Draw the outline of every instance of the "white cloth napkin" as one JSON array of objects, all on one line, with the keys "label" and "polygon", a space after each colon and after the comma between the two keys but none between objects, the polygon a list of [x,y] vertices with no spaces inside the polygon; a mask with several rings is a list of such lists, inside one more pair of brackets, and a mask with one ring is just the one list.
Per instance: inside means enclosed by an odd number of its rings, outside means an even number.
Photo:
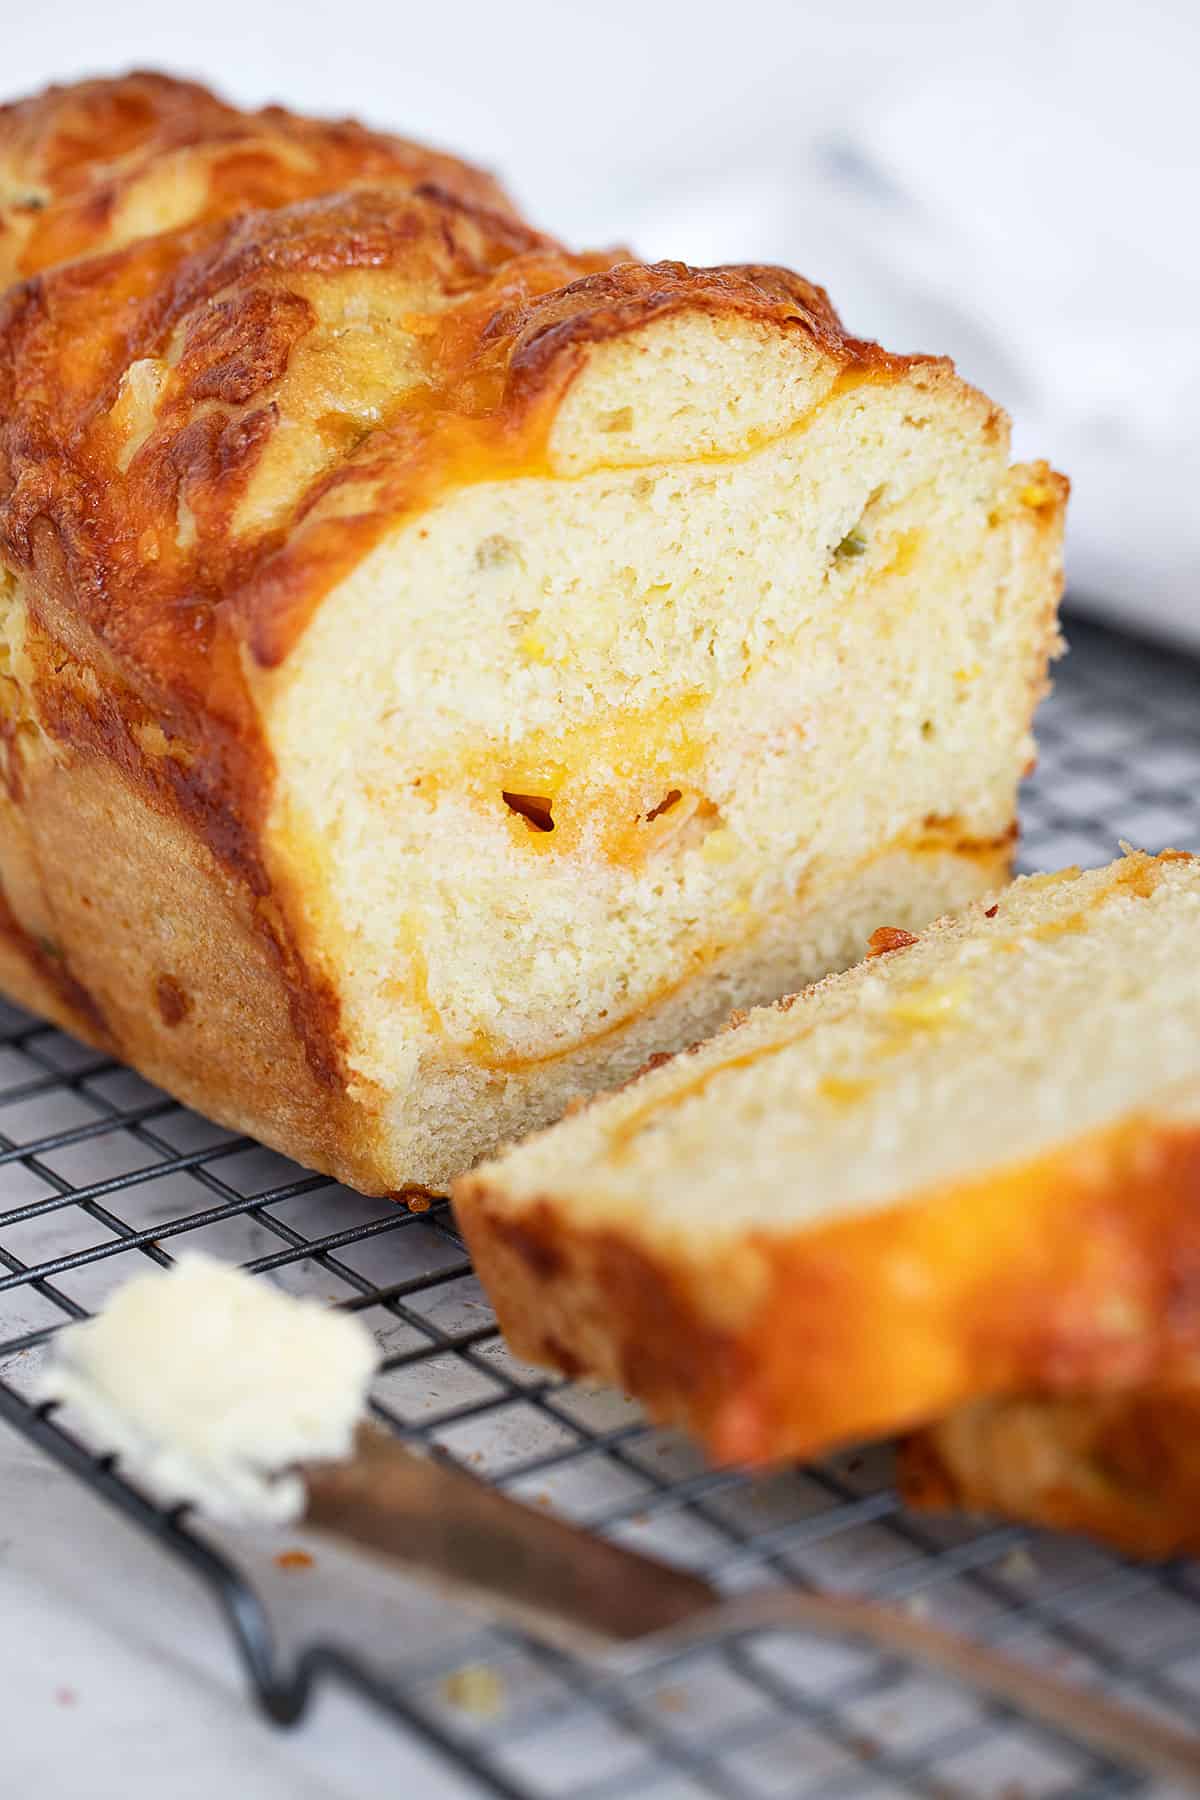
[{"label": "white cloth napkin", "polygon": [[895,348],[943,350],[1013,413],[1018,454],[1047,456],[1073,478],[1068,567],[1073,599],[1141,627],[1200,644],[1200,233],[1195,228],[1200,153],[1192,89],[1200,48],[1200,8],[1149,5],[1132,31],[1129,15],[1094,6],[1050,46],[1021,31],[1004,39],[991,15],[980,12],[977,49],[923,44],[920,58],[891,57],[853,89],[839,64],[832,100],[818,98],[799,118],[785,73],[752,97],[757,123],[715,166],[678,167],[670,180],[629,193],[638,248],[708,260],[754,257],[788,261],[826,284],[850,326]]}]

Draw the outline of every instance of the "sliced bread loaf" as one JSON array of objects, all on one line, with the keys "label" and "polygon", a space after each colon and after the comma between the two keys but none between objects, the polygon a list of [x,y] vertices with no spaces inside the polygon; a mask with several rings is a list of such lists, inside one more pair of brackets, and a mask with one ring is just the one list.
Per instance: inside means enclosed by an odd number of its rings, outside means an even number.
[{"label": "sliced bread loaf", "polygon": [[520,1355],[623,1384],[659,1417],[688,1423],[717,1458],[763,1462],[910,1425],[987,1394],[1128,1389],[1165,1379],[1200,1339],[1200,961],[1200,861],[1173,851],[1156,858],[1133,852],[1107,869],[1030,877],[913,940],[905,932],[878,931],[871,960],[766,1009],[476,1171],[456,1186],[457,1214],[511,1344]]},{"label": "sliced bread loaf", "polygon": [[939,358],[894,356],[845,333],[823,291],[784,269],[643,264],[614,253],[576,254],[523,222],[480,171],[390,137],[279,113],[243,114],[188,84],[145,76],[60,90],[0,111],[0,988],[117,1056],[198,1109],[370,1192],[444,1184],[474,1160],[749,1006],[855,960],[879,916],[916,928],[991,888],[1009,871],[1016,793],[1055,635],[1065,481],[1041,464],[1010,466],[1006,417]]}]

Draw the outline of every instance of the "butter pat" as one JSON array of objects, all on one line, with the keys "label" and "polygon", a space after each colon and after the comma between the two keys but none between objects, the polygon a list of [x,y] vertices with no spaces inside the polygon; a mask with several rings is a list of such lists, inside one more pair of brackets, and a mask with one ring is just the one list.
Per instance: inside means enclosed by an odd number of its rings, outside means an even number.
[{"label": "butter pat", "polygon": [[280,1523],[295,1519],[304,1511],[304,1484],[294,1465],[349,1456],[378,1358],[375,1341],[358,1319],[309,1300],[290,1297],[265,1281],[202,1254],[188,1253],[166,1274],[146,1273],[121,1287],[97,1316],[60,1332],[41,1396],[77,1407],[88,1431],[164,1500],[192,1502],[211,1518],[229,1523]]}]

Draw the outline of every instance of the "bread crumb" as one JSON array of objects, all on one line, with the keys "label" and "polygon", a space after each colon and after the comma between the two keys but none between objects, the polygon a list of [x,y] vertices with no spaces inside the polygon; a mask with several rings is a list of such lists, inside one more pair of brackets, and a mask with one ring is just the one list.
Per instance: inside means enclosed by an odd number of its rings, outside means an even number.
[{"label": "bread crumb", "polygon": [[1015,1547],[1004,1556],[999,1565],[999,1572],[1005,1579],[1026,1583],[1036,1580],[1038,1571],[1030,1552],[1024,1547]]},{"label": "bread crumb", "polygon": [[291,1548],[280,1552],[273,1558],[277,1567],[284,1571],[306,1570],[314,1566],[314,1557],[308,1552],[299,1548]]},{"label": "bread crumb", "polygon": [[664,1686],[656,1691],[654,1698],[656,1706],[663,1712],[672,1713],[679,1713],[687,1710],[688,1702],[686,1693],[678,1687]]},{"label": "bread crumb", "polygon": [[867,958],[873,959],[900,949],[907,948],[918,941],[916,934],[899,927],[882,926],[873,931],[868,941]]},{"label": "bread crumb", "polygon": [[496,1671],[483,1663],[465,1666],[447,1675],[440,1684],[440,1692],[447,1703],[477,1719],[486,1720],[495,1718],[505,1709],[504,1683]]}]

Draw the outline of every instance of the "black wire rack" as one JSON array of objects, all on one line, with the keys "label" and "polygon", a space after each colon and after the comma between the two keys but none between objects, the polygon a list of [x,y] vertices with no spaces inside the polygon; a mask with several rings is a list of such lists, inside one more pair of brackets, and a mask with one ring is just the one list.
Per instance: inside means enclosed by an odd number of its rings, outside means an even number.
[{"label": "black wire rack", "polygon": [[[1193,1719],[1200,1701],[1200,1567],[1135,1568],[1093,1546],[1006,1526],[907,1515],[892,1488],[890,1452],[882,1446],[764,1479],[707,1469],[681,1437],[649,1428],[626,1398],[546,1376],[509,1355],[444,1204],[421,1211],[361,1198],[199,1118],[124,1069],[15,1009],[0,1010],[0,1416],[191,1571],[225,1615],[254,1700],[275,1722],[294,1723],[327,1679],[355,1688],[442,1757],[452,1789],[513,1797],[771,1800],[780,1795],[1101,1796],[1147,1792],[1135,1770],[896,1659],[855,1646],[778,1634],[693,1650],[625,1680],[440,1604],[434,1619],[418,1589],[369,1577],[386,1601],[372,1648],[360,1612],[339,1628],[333,1599],[281,1607],[275,1558],[155,1505],[36,1401],[36,1377],[47,1340],[147,1262],[165,1267],[183,1245],[237,1260],[295,1292],[317,1293],[364,1315],[385,1352],[373,1402],[378,1421],[527,1499],[704,1572],[729,1591],[765,1584],[814,1584],[881,1597],[1175,1719]],[[1200,663],[1075,620],[1071,651],[1039,720],[1040,766],[1024,793],[1022,863],[1029,868],[1109,860],[1120,837],[1150,849],[1200,846]]]}]

